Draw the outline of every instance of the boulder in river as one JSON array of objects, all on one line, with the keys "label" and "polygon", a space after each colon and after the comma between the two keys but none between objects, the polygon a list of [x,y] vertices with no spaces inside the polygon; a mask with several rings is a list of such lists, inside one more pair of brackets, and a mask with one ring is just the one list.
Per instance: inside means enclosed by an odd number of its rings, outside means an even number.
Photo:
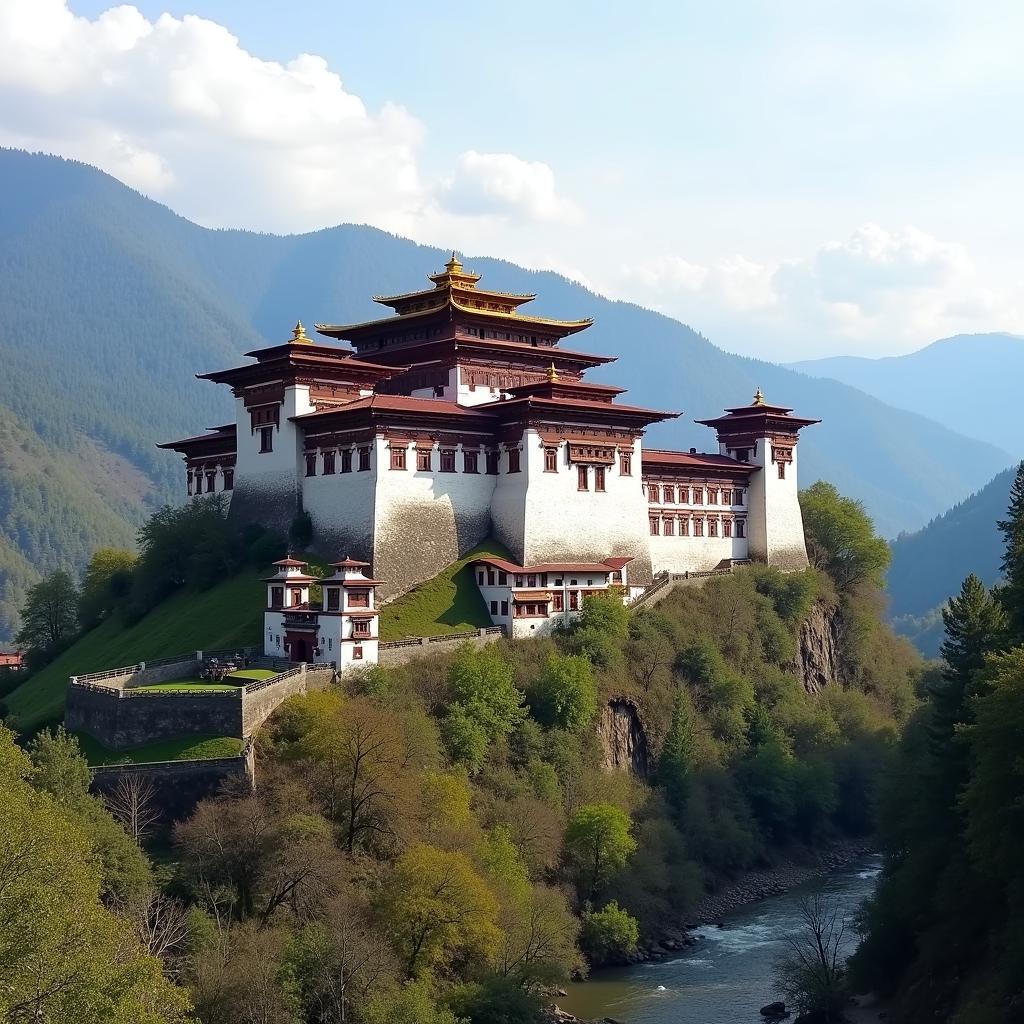
[{"label": "boulder in river", "polygon": [[784,1019],[790,1016],[783,1001],[776,1001],[763,1006],[760,1010],[760,1014],[768,1020],[776,1021]]}]

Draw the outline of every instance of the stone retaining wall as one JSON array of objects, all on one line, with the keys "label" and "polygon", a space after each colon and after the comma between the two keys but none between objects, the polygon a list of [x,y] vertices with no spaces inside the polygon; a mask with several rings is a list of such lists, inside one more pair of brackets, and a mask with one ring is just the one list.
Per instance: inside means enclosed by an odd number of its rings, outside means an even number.
[{"label": "stone retaining wall", "polygon": [[475,647],[481,647],[500,639],[505,636],[504,628],[499,626],[480,629],[461,633],[429,637],[409,638],[397,641],[385,641],[380,643],[378,659],[380,664],[386,666],[401,665],[420,657],[426,656],[439,650],[450,650],[463,644],[468,643]]}]

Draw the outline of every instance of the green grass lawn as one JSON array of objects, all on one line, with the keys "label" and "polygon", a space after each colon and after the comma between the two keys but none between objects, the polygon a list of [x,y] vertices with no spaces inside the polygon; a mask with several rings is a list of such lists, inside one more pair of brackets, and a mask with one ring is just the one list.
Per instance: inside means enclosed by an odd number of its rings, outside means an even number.
[{"label": "green grass lawn", "polygon": [[20,732],[29,733],[45,724],[58,721],[63,715],[65,692],[70,676],[103,670],[200,649],[214,650],[256,645],[261,642],[265,589],[261,579],[267,575],[266,569],[250,569],[205,591],[177,592],[130,628],[116,618],[109,619],[86,634],[53,662],[12,692],[7,699],[12,726]]},{"label": "green grass lawn", "polygon": [[124,763],[138,763],[238,756],[242,748],[243,740],[233,737],[205,736],[187,736],[158,741],[132,750],[115,752],[108,750],[88,734],[78,733],[76,737],[82,752],[91,766]]},{"label": "green grass lawn", "polygon": [[240,680],[242,686],[246,682],[257,681],[269,678],[279,673],[273,670],[254,668],[256,669],[246,669],[235,671],[226,677],[227,680]]},{"label": "green grass lawn", "polygon": [[200,680],[179,680],[130,688],[135,692],[155,693],[162,692],[227,692],[240,693],[245,681],[240,681],[236,684],[226,683],[213,683]]},{"label": "green grass lawn", "polygon": [[385,641],[411,637],[444,635],[486,627],[492,624],[489,613],[476,585],[469,562],[482,555],[510,558],[509,552],[497,541],[489,539],[449,566],[433,579],[426,581],[381,609],[380,626],[381,639]]}]

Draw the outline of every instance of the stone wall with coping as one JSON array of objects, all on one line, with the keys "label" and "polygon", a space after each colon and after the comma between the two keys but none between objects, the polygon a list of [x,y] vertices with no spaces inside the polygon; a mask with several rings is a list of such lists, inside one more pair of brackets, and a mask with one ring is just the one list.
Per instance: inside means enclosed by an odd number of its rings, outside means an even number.
[{"label": "stone wall with coping", "polygon": [[239,755],[231,757],[102,766],[92,769],[91,792],[101,796],[116,791],[124,779],[141,779],[153,786],[153,798],[162,813],[162,825],[166,826],[191,815],[199,801],[214,796],[227,785],[252,789],[255,784],[254,744],[250,738]]},{"label": "stone wall with coping", "polygon": [[490,627],[475,631],[441,636],[414,638],[380,643],[379,664],[386,666],[401,665],[441,650],[453,651],[463,644],[468,643],[475,647],[481,647],[502,639],[506,632],[500,627]]}]

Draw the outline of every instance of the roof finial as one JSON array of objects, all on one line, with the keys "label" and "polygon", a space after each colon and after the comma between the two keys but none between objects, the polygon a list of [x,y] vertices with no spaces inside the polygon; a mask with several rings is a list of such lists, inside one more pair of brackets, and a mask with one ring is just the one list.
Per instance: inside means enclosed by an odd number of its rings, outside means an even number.
[{"label": "roof finial", "polygon": [[304,326],[300,320],[298,320],[293,330],[293,336],[292,341],[295,342],[311,343],[310,339],[306,336]]},{"label": "roof finial", "polygon": [[546,372],[547,380],[552,383],[556,382],[560,379],[553,361]]},{"label": "roof finial", "polygon": [[444,265],[449,274],[458,273],[462,271],[463,267],[454,250],[453,249],[451,259]]},{"label": "roof finial", "polygon": [[760,388],[761,387],[757,387],[754,397],[752,405],[755,406],[761,406],[765,405],[765,400],[762,392]]}]

